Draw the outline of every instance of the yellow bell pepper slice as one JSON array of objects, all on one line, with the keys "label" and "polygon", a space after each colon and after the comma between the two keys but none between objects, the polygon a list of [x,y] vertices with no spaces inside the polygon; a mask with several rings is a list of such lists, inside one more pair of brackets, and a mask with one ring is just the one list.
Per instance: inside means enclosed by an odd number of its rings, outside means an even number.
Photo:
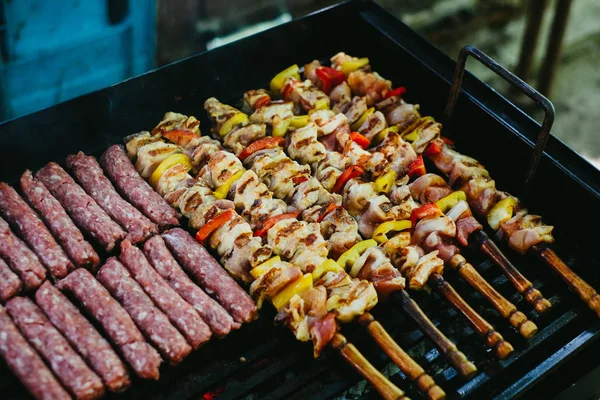
[{"label": "yellow bell pepper slice", "polygon": [[437,201],[436,204],[442,211],[444,213],[445,213],[454,207],[460,201],[466,201],[466,195],[464,191],[455,191],[449,195]]},{"label": "yellow bell pepper slice", "polygon": [[165,171],[175,165],[179,164],[183,164],[189,172],[192,167],[191,161],[188,156],[182,153],[177,153],[169,156],[162,161],[155,170],[152,174],[149,180],[150,185],[153,187],[157,184],[159,180]]},{"label": "yellow bell pepper slice", "polygon": [[402,137],[403,140],[411,143],[415,141],[419,138],[419,134],[418,130],[415,130],[403,136]]},{"label": "yellow bell pepper slice", "polygon": [[341,64],[341,69],[344,74],[347,75],[354,71],[355,71],[369,64],[369,59],[367,58],[361,58],[359,59],[345,62]]},{"label": "yellow bell pepper slice", "polygon": [[344,253],[338,258],[337,263],[345,270],[350,267],[352,267],[357,260],[364,251],[371,247],[377,246],[377,242],[373,239],[369,239],[357,243]]},{"label": "yellow bell pepper slice", "polygon": [[375,112],[375,108],[371,107],[361,115],[361,116],[356,122],[351,125],[351,129],[354,131],[358,130],[367,119],[369,117]]},{"label": "yellow bell pepper slice", "polygon": [[313,109],[316,110],[322,110],[329,109],[330,103],[330,101],[328,97],[324,97],[316,101],[315,105]]},{"label": "yellow bell pepper slice", "polygon": [[291,118],[289,118],[279,122],[278,124],[273,126],[272,132],[272,136],[277,137],[282,137],[286,134],[289,127],[291,123]]},{"label": "yellow bell pepper slice", "polygon": [[294,128],[301,128],[307,125],[309,121],[309,116],[307,115],[302,115],[300,116],[296,116],[292,117],[290,122],[290,126]]},{"label": "yellow bell pepper slice", "polygon": [[250,271],[250,274],[256,279],[260,277],[262,275],[267,272],[275,265],[281,262],[281,260],[280,256],[275,256],[271,258],[262,263],[255,267]]},{"label": "yellow bell pepper slice", "polygon": [[222,137],[226,135],[236,126],[242,124],[246,125],[249,121],[248,116],[243,113],[237,113],[225,122],[220,129],[219,133]]},{"label": "yellow bell pepper slice", "polygon": [[330,272],[338,272],[343,271],[342,267],[338,263],[331,259],[328,259],[324,262],[313,271],[312,272],[312,276],[315,281],[322,277],[325,273]]},{"label": "yellow bell pepper slice", "polygon": [[313,278],[311,274],[305,274],[299,279],[289,284],[283,289],[273,297],[272,302],[276,309],[279,311],[288,304],[291,298],[295,295],[301,295],[310,289],[313,285]]},{"label": "yellow bell pepper slice", "polygon": [[515,207],[517,206],[517,200],[511,197],[508,197],[495,204],[487,215],[487,219],[488,223],[493,230],[499,230],[501,223],[502,223],[508,220],[513,216]]},{"label": "yellow bell pepper slice", "polygon": [[235,181],[239,180],[246,171],[244,170],[238,172],[233,175],[223,184],[216,189],[213,193],[214,196],[218,199],[225,199],[232,185]]},{"label": "yellow bell pepper slice", "polygon": [[270,84],[270,88],[273,93],[279,94],[285,83],[285,82],[289,76],[295,79],[300,80],[299,68],[297,64],[295,64],[278,73],[271,81]]},{"label": "yellow bell pepper slice", "polygon": [[374,183],[377,193],[389,193],[397,179],[397,173],[393,170],[388,171],[388,172],[376,179]]},{"label": "yellow bell pepper slice", "polygon": [[381,224],[374,230],[372,237],[379,243],[383,243],[389,240],[387,234],[391,232],[399,232],[411,228],[412,224],[409,220],[402,220],[398,221],[388,221]]},{"label": "yellow bell pepper slice", "polygon": [[380,143],[388,136],[389,132],[398,132],[399,130],[399,126],[395,125],[385,129],[378,133],[373,142],[373,143],[377,144]]}]

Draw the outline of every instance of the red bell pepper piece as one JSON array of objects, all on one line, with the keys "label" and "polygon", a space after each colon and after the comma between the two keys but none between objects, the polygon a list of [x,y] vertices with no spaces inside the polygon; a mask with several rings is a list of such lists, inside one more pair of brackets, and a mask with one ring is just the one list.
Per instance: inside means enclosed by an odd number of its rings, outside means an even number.
[{"label": "red bell pepper piece", "polygon": [[351,132],[350,137],[350,139],[358,144],[364,149],[365,149],[370,145],[370,141],[368,138],[361,134],[357,132]]},{"label": "red bell pepper piece", "polygon": [[274,148],[278,147],[282,147],[285,143],[285,139],[282,137],[266,137],[256,141],[251,144],[245,149],[240,153],[239,158],[242,161],[256,152],[261,150]]},{"label": "red bell pepper piece", "polygon": [[168,140],[176,144],[181,146],[185,146],[193,139],[199,136],[190,130],[184,129],[172,129],[174,130],[169,130],[162,132],[162,136]]},{"label": "red bell pepper piece", "polygon": [[340,84],[345,81],[345,76],[343,72],[337,70],[329,67],[318,67],[316,70],[316,74],[319,79],[321,83],[321,89],[324,93],[329,94],[332,89],[336,86]]},{"label": "red bell pepper piece", "polygon": [[364,168],[360,166],[356,165],[351,165],[338,177],[332,191],[335,193],[340,193],[343,189],[346,183],[351,179],[361,175],[364,173]]},{"label": "red bell pepper piece", "polygon": [[422,155],[419,155],[408,167],[408,174],[409,178],[418,177],[423,175],[427,172],[426,171]]},{"label": "red bell pepper piece", "polygon": [[405,92],[406,94],[406,88],[404,87],[399,87],[397,88],[392,90],[387,93],[384,97],[384,99],[386,99],[395,96],[402,96]]},{"label": "red bell pepper piece", "polygon": [[444,136],[440,136],[440,139],[446,144],[450,146],[452,146],[454,145],[454,141],[453,140],[449,138]]},{"label": "red bell pepper piece", "polygon": [[443,144],[436,140],[429,144],[423,153],[426,157],[431,157],[440,154],[442,151],[442,145]]},{"label": "red bell pepper piece", "polygon": [[254,110],[258,110],[260,108],[269,104],[270,104],[271,100],[270,96],[269,96],[265,94],[265,95],[260,98],[255,102],[253,106]]},{"label": "red bell pepper piece", "polygon": [[429,217],[439,216],[443,214],[440,208],[434,203],[430,203],[412,210],[410,218],[411,223],[413,228],[418,220],[423,219]]},{"label": "red bell pepper piece", "polygon": [[228,209],[220,214],[212,218],[197,232],[196,236],[196,240],[201,243],[204,244],[213,232],[222,226],[234,217],[237,213],[232,209]]},{"label": "red bell pepper piece", "polygon": [[330,203],[325,207],[324,207],[319,211],[319,215],[317,219],[318,224],[319,223],[329,214],[342,207],[343,206],[339,206],[334,203]]},{"label": "red bell pepper piece", "polygon": [[293,90],[293,83],[295,82],[288,82],[284,87],[282,92],[282,96],[285,101],[289,101],[290,100],[289,97],[291,94]]},{"label": "red bell pepper piece", "polygon": [[282,220],[287,219],[297,218],[299,214],[299,211],[295,212],[282,214],[269,218],[263,223],[260,229],[258,229],[254,232],[254,236],[262,237],[266,235],[269,229],[273,227],[276,223]]},{"label": "red bell pepper piece", "polygon": [[303,182],[307,181],[309,179],[308,176],[304,175],[297,175],[292,178],[292,182],[296,185],[298,185]]}]

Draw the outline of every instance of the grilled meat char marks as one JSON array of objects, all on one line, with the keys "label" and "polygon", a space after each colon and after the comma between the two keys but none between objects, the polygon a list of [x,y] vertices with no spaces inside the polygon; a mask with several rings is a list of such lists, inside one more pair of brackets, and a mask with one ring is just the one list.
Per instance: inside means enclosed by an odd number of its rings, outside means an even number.
[{"label": "grilled meat char marks", "polygon": [[38,352],[47,362],[61,383],[73,394],[76,399],[86,400],[96,399],[104,395],[104,386],[99,378],[85,363],[81,358],[71,347],[67,341],[51,323],[33,301],[25,297],[16,297],[7,303],[6,308],[15,323],[28,340]]},{"label": "grilled meat char marks", "polygon": [[0,182],[0,212],[4,217],[35,253],[42,264],[48,271],[53,278],[58,279],[65,277],[73,268],[73,264],[62,249],[39,217],[16,191],[14,188],[5,183]]},{"label": "grilled meat char marks", "polygon": [[112,251],[119,242],[126,237],[126,232],[115,222],[108,216],[105,212],[58,164],[51,162],[41,169],[36,174],[36,178],[42,182],[67,211],[79,228],[91,237],[108,252]]},{"label": "grilled meat char marks", "polygon": [[25,171],[20,180],[21,189],[25,198],[29,203],[39,214],[49,229],[73,262],[75,266],[80,267],[95,269],[100,262],[99,256],[68,215],[60,203],[39,180],[35,179],[30,171]]},{"label": "grilled meat char marks", "polygon": [[123,229],[127,232],[127,238],[134,243],[142,242],[154,234],[158,233],[158,227],[148,219],[139,211],[120,196],[104,173],[102,169],[94,157],[87,156],[81,152],[77,154],[68,156],[66,161],[67,165],[83,188],[113,220],[120,224]]},{"label": "grilled meat char marks", "polygon": [[13,322],[4,307],[0,304],[0,354],[4,359],[6,363],[13,372],[21,381],[31,394],[38,400],[66,400],[71,398],[69,394],[64,390],[38,354],[27,341]]},{"label": "grilled meat char marks", "polygon": [[101,324],[105,332],[119,349],[127,362],[140,378],[157,380],[159,376],[159,368],[162,361],[156,350],[146,342],[143,336],[129,315],[123,308],[100,283],[91,273],[83,269],[76,269],[56,285],[60,290],[68,292],[74,296],[95,320]]},{"label": "grilled meat char marks", "polygon": [[36,303],[52,323],[87,362],[90,366],[102,379],[109,391],[118,392],[123,390],[130,386],[131,382],[125,366],[109,344],[71,302],[66,296],[48,282],[45,282],[37,291],[35,295]]}]

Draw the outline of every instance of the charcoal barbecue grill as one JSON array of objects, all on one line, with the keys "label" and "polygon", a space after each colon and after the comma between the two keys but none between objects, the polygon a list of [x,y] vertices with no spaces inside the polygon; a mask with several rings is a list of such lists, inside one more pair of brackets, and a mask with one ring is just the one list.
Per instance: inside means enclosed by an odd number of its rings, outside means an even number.
[{"label": "charcoal barbecue grill", "polygon": [[[596,288],[600,288],[600,259],[595,253],[597,236],[586,234],[579,220],[592,227],[600,226],[600,214],[588,211],[600,203],[600,172],[553,136],[537,141],[541,126],[487,85],[466,72],[461,86],[457,80],[450,107],[446,108],[456,64],[420,36],[371,1],[349,1],[220,48],[205,52],[102,90],[0,125],[0,181],[15,182],[25,168],[35,169],[51,161],[59,162],[79,150],[96,155],[128,134],[151,128],[169,110],[200,116],[205,130],[210,126],[201,105],[211,95],[235,104],[246,90],[266,86],[273,74],[292,64],[325,59],[339,51],[368,57],[382,75],[408,88],[407,101],[420,104],[424,112],[447,124],[443,134],[457,141],[458,150],[482,161],[495,176],[498,186],[518,196],[526,196],[531,210],[542,215],[556,228],[556,250],[579,275]],[[511,260],[554,305],[543,317],[518,295],[503,274],[475,250],[466,253],[484,277],[540,327],[539,333],[530,340],[522,339],[467,283],[449,273],[448,280],[516,349],[507,360],[499,361],[480,339],[439,296],[414,293],[414,298],[434,321],[480,369],[473,379],[463,380],[401,310],[401,295],[375,308],[373,314],[452,399],[553,397],[598,363],[595,352],[599,350],[600,320],[538,258],[517,255],[502,246]],[[334,354],[313,361],[310,345],[297,342],[285,328],[273,326],[274,311],[264,308],[260,319],[222,340],[212,342],[176,368],[166,368],[159,382],[139,382],[126,392],[106,398],[159,399],[284,399],[377,398],[377,393]],[[373,363],[413,399],[423,396],[358,326],[346,326],[345,333]],[[4,399],[25,398],[26,392],[4,365],[0,365],[0,390]],[[505,77],[507,71],[483,55],[479,58]],[[596,392],[580,387],[578,394],[590,397]],[[480,54],[475,48],[462,52],[461,57]],[[540,155],[538,169],[530,161],[533,153]],[[553,107],[546,105],[549,120],[553,117]]]}]

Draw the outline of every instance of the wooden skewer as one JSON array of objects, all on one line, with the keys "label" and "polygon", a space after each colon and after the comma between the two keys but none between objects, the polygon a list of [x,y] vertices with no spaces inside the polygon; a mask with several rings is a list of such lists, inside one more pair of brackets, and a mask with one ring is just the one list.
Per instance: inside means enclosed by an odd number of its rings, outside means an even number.
[{"label": "wooden skewer", "polygon": [[445,356],[448,361],[459,373],[463,377],[469,379],[473,377],[477,372],[477,368],[456,346],[453,342],[436,327],[419,306],[410,296],[405,290],[393,294],[393,296],[398,299],[404,311],[419,327],[424,333],[441,351]]},{"label": "wooden skewer", "polygon": [[540,291],[534,287],[532,283],[514,266],[497,246],[489,237],[486,232],[481,229],[472,233],[471,237],[480,249],[484,253],[493,260],[495,264],[501,268],[503,272],[517,290],[525,299],[528,303],[532,304],[536,311],[541,314],[546,312],[551,306],[550,301],[543,297]]},{"label": "wooden skewer", "polygon": [[532,247],[532,252],[542,259],[554,272],[558,274],[563,281],[587,304],[590,309],[596,313],[599,318],[600,316],[600,296],[592,286],[591,286],[574,272],[556,253],[556,252],[546,245],[536,245]]},{"label": "wooden skewer", "polygon": [[402,390],[395,385],[390,381],[367,360],[358,350],[353,344],[349,343],[345,337],[341,333],[336,333],[330,343],[331,347],[336,349],[343,358],[358,372],[368,381],[372,384],[382,397],[387,400],[409,400]]},{"label": "wooden skewer", "polygon": [[380,323],[374,319],[373,315],[369,312],[366,312],[358,318],[359,323],[365,327],[369,333],[392,360],[409,379],[415,381],[420,391],[426,395],[429,400],[441,400],[446,398],[446,394],[435,382],[431,376],[427,374],[421,366],[410,357],[394,340]]},{"label": "wooden skewer", "polygon": [[512,326],[519,331],[522,336],[526,338],[530,338],[537,333],[538,329],[536,325],[531,321],[509,301],[492,287],[462,255],[456,254],[449,260],[448,265],[455,270],[492,305],[500,314],[503,318],[507,319]]},{"label": "wooden skewer", "polygon": [[494,349],[498,358],[503,359],[507,358],[514,350],[513,346],[504,339],[501,334],[495,331],[494,327],[475,311],[439,273],[433,273],[428,280],[429,285],[436,289],[470,322],[472,326],[479,335],[484,337],[488,346]]}]

